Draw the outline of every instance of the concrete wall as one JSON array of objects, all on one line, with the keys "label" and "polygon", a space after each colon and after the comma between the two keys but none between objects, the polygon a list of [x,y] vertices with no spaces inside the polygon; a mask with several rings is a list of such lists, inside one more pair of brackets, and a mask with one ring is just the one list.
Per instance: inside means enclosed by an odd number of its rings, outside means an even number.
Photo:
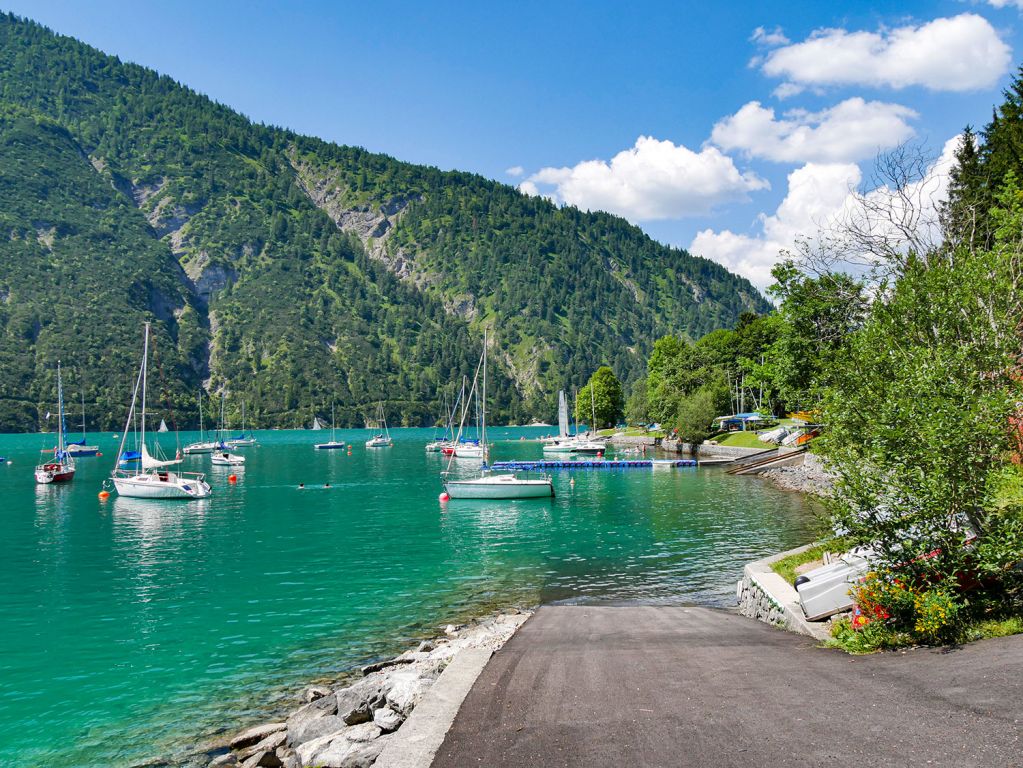
[{"label": "concrete wall", "polygon": [[[721,446],[705,443],[699,446],[695,455],[710,458],[739,458],[755,454],[776,447],[766,443],[763,448],[749,448],[726,446]],[[693,454],[692,446],[688,443],[673,441],[666,438],[660,443],[663,449],[669,451],[676,451],[680,453]]]},{"label": "concrete wall", "polygon": [[807,635],[823,641],[831,637],[828,622],[807,622],[794,587],[773,571],[771,563],[789,555],[801,552],[809,548],[811,544],[749,563],[744,567],[743,578],[737,583],[737,596],[740,614],[795,632]]}]

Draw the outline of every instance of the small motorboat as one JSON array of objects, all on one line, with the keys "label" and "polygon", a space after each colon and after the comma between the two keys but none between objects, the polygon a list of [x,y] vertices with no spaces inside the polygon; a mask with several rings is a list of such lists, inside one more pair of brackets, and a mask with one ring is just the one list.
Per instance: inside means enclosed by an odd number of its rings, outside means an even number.
[{"label": "small motorboat", "polygon": [[216,466],[240,466],[245,464],[245,457],[222,450],[219,450],[211,454],[211,463]]}]

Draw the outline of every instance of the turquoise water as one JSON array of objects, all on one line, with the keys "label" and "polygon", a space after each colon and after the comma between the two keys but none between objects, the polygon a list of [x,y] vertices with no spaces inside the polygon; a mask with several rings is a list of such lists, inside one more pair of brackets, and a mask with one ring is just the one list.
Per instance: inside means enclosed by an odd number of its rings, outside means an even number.
[{"label": "turquoise water", "polygon": [[[0,453],[14,462],[0,466],[0,520],[7,548],[0,566],[0,752],[10,765],[128,766],[190,750],[221,728],[233,729],[289,702],[303,684],[399,649],[453,620],[476,612],[545,600],[638,600],[730,605],[743,562],[806,540],[812,517],[801,497],[714,469],[592,471],[555,474],[556,499],[507,502],[438,501],[440,471],[446,460],[422,450],[432,430],[395,430],[393,449],[366,450],[367,430],[339,430],[339,438],[354,442],[352,453],[313,451],[325,432],[258,432],[260,446],[243,449],[248,461],[235,486],[226,482],[231,469],[210,467],[208,457],[190,457],[185,464],[208,472],[215,496],[203,502],[160,502],[96,497],[117,448],[111,434],[98,438],[104,457],[79,459],[76,479],[68,486],[35,486],[31,470],[45,435],[0,436]],[[547,428],[494,429],[494,459],[540,457],[538,443],[517,439],[538,436]],[[174,435],[161,435],[166,452],[173,453]]]}]

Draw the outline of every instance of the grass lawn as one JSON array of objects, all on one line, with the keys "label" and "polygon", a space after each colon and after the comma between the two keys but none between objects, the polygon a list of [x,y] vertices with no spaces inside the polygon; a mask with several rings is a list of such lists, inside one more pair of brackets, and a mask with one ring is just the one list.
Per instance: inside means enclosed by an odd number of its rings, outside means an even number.
[{"label": "grass lawn", "polygon": [[835,542],[825,542],[813,546],[803,552],[787,556],[771,564],[772,570],[786,580],[789,584],[793,583],[796,577],[796,568],[801,565],[821,560],[826,551],[836,551],[838,547]]},{"label": "grass lawn", "polygon": [[755,432],[750,431],[744,432],[740,431],[738,432],[733,432],[715,439],[709,442],[722,446],[752,448],[757,448],[765,450],[776,446],[760,441]]}]

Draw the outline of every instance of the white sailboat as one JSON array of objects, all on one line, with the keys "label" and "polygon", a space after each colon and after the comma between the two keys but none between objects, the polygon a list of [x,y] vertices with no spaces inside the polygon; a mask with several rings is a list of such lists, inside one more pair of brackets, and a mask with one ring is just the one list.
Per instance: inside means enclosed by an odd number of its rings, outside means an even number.
[{"label": "white sailboat", "polygon": [[141,409],[138,421],[139,429],[137,435],[139,459],[139,467],[135,469],[122,468],[118,460],[111,475],[114,486],[120,496],[132,498],[159,499],[202,499],[210,496],[212,492],[202,473],[189,473],[169,471],[168,467],[178,464],[180,460],[160,460],[150,455],[145,440],[146,405],[149,338],[150,324],[146,323],[144,327],[144,350],[138,378],[133,393],[133,398],[117,455],[119,459],[124,453],[125,442],[135,420],[135,412],[141,388]]},{"label": "white sailboat", "polygon": [[157,431],[160,433],[165,433],[169,432],[169,428],[164,419],[161,419],[159,427]]},{"label": "white sailboat", "polygon": [[245,459],[242,455],[233,454],[228,451],[228,446],[224,441],[223,436],[226,429],[226,395],[222,389],[221,398],[221,413],[217,433],[216,447],[211,454],[211,463],[215,466],[239,466],[244,465]]},{"label": "white sailboat", "polygon": [[67,441],[66,446],[67,453],[71,456],[78,457],[87,457],[96,456],[99,452],[99,447],[95,445],[86,445],[86,423],[85,412],[84,387],[81,392],[82,404],[82,435],[80,440],[75,442]]},{"label": "white sailboat", "polygon": [[378,403],[378,428],[382,426],[383,432],[374,436],[364,444],[368,448],[380,448],[393,446],[393,442],[389,433],[383,411],[382,403]]},{"label": "white sailboat", "polygon": [[227,441],[227,445],[234,447],[244,447],[257,445],[257,441],[252,433],[246,430],[246,404],[243,400],[242,407],[242,424],[241,433]]},{"label": "white sailboat", "polygon": [[[554,497],[554,488],[549,475],[533,479],[521,478],[512,473],[495,474],[484,464],[479,477],[471,479],[446,480],[444,489],[451,499],[516,499],[550,497]],[[487,337],[484,331],[483,352],[480,365],[482,367],[481,424],[480,442],[485,455],[486,439],[486,379]],[[474,377],[473,388],[478,383]]]},{"label": "white sailboat", "polygon": [[58,424],[57,445],[50,451],[44,451],[44,453],[53,453],[52,459],[46,460],[35,467],[34,474],[36,482],[40,484],[47,484],[71,481],[75,475],[76,469],[74,458],[67,451],[65,441],[65,420],[60,362],[58,360],[57,371],[58,407]]},{"label": "white sailboat", "polygon": [[557,438],[553,438],[547,441],[543,446],[542,451],[545,453],[572,453],[574,450],[574,440],[569,434],[567,399],[564,390],[559,390],[559,406],[558,415],[559,433]]},{"label": "white sailboat", "polygon": [[182,450],[185,455],[193,455],[210,454],[217,446],[217,443],[205,440],[202,405],[202,390],[199,391],[199,402],[200,438],[197,442],[185,446]]},{"label": "white sailboat", "polygon": [[323,443],[315,444],[315,450],[336,450],[343,449],[345,445],[344,441],[336,441],[336,435],[335,412],[335,406],[332,401],[332,405],[331,436],[331,440]]}]

